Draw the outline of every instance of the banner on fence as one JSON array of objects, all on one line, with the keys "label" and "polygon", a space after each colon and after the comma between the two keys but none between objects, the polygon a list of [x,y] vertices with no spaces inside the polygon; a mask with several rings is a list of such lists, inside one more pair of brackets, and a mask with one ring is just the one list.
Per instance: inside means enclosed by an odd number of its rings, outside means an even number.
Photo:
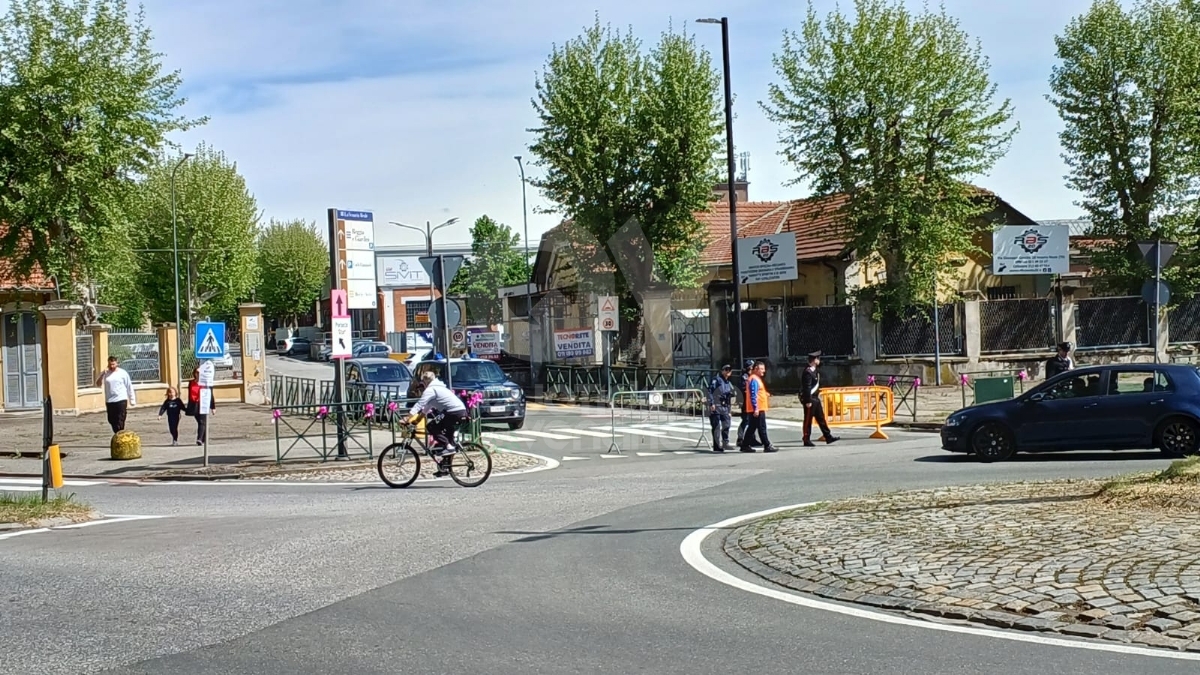
[{"label": "banner on fence", "polygon": [[562,331],[554,331],[554,344],[556,357],[560,359],[595,356],[594,336],[592,330],[564,330]]},{"label": "banner on fence", "polygon": [[480,332],[472,333],[468,332],[468,337],[472,352],[477,356],[488,358],[499,357],[501,354],[501,335],[497,332]]},{"label": "banner on fence", "polygon": [[1001,227],[993,233],[993,272],[997,275],[1063,274],[1069,273],[1069,226],[1014,225]]}]

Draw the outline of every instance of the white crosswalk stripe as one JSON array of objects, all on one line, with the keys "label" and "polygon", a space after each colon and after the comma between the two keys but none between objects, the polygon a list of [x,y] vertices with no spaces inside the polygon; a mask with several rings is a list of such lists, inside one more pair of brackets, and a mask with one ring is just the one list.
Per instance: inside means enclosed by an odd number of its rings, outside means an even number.
[{"label": "white crosswalk stripe", "polygon": [[482,437],[489,440],[495,440],[507,442],[535,442],[532,438],[519,437],[496,432],[483,432]]},{"label": "white crosswalk stripe", "polygon": [[576,440],[576,436],[570,436],[559,433],[553,433],[530,430],[516,430],[511,433],[526,436],[531,436],[537,438],[541,438],[555,440]]},{"label": "white crosswalk stripe", "polygon": [[550,431],[599,438],[612,438],[613,435],[608,431],[599,431],[584,429],[555,428]]},{"label": "white crosswalk stripe", "polygon": [[[616,427],[617,434],[624,434],[650,437],[654,438],[679,441],[693,443],[697,442],[698,437],[689,438],[677,436],[669,435],[656,430],[643,429],[639,429],[631,427]],[[592,427],[595,429],[605,429],[609,427]]]},{"label": "white crosswalk stripe", "polygon": [[[35,492],[41,490],[42,478],[0,478],[0,492],[8,491],[13,492]],[[104,481],[70,480],[64,480],[64,487],[85,487],[105,484]]]}]

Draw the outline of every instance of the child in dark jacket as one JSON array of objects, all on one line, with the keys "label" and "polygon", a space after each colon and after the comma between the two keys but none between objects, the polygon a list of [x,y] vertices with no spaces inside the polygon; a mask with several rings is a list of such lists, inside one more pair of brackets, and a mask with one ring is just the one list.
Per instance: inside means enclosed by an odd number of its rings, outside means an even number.
[{"label": "child in dark jacket", "polygon": [[175,388],[169,387],[166,393],[166,397],[159,410],[158,416],[161,417],[165,414],[167,415],[169,431],[172,437],[172,446],[178,446],[178,434],[180,418],[184,410],[184,405],[182,401],[179,397]]}]

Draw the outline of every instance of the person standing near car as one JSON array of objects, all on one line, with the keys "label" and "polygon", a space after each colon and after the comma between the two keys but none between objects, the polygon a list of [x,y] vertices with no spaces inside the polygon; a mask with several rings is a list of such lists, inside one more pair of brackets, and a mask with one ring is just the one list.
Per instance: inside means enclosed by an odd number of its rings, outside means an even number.
[{"label": "person standing near car", "polygon": [[136,405],[136,396],[130,376],[124,369],[119,367],[118,360],[115,356],[110,356],[107,361],[108,368],[100,374],[96,382],[96,387],[103,387],[106,405],[107,420],[114,434],[124,430],[126,422],[127,409]]},{"label": "person standing near car", "polygon": [[821,352],[817,351],[807,354],[808,364],[801,377],[801,390],[799,396],[804,409],[803,436],[803,446],[808,447],[816,447],[811,440],[812,424],[816,421],[827,444],[835,443],[839,438],[833,435],[827,423],[823,410],[823,405],[819,394],[820,384],[820,377],[819,372]]},{"label": "person standing near car", "polygon": [[1073,345],[1069,342],[1062,342],[1057,347],[1057,352],[1056,356],[1049,358],[1045,365],[1046,379],[1050,379],[1060,374],[1068,371],[1074,369],[1074,364],[1073,359],[1069,356]]},{"label": "person standing near car", "polygon": [[[766,364],[762,361],[756,361],[746,387],[746,407],[751,417],[751,429],[756,431],[763,444],[763,453],[773,453],[779,450],[770,443],[767,433],[767,423],[766,418],[769,407],[769,393],[766,388],[763,378],[765,374]],[[749,429],[745,440],[740,449],[741,452],[754,452],[754,448],[748,444],[753,435]]]},{"label": "person standing near car", "polygon": [[732,366],[724,365],[716,376],[710,382],[708,390],[708,406],[712,433],[713,451],[719,453],[724,452],[729,447],[729,435],[731,424],[731,407],[734,396],[734,388],[729,381],[732,371]]}]

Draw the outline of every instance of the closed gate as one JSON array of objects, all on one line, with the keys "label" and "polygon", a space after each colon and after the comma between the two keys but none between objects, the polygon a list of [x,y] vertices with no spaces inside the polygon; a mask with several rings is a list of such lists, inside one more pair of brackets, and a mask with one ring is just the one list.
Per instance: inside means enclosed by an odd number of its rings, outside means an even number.
[{"label": "closed gate", "polygon": [[42,352],[38,324],[38,314],[34,312],[17,312],[3,315],[4,381],[5,409],[16,409],[37,408],[41,406],[42,392]]},{"label": "closed gate", "polygon": [[712,366],[712,350],[709,315],[707,310],[672,310],[671,319],[673,338],[673,361],[676,367],[694,366],[706,368]]}]

